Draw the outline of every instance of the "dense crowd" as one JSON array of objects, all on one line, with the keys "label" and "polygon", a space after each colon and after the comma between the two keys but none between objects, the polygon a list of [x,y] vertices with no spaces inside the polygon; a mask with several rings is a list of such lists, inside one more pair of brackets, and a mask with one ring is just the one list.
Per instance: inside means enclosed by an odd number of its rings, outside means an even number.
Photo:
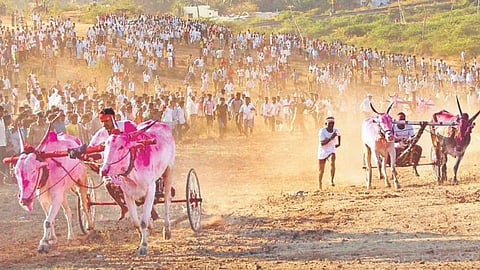
[{"label": "dense crowd", "polygon": [[[299,131],[305,134],[308,128],[318,130],[325,117],[370,110],[368,104],[374,100],[381,106],[385,101],[393,102],[409,113],[425,110],[434,103],[442,103],[455,95],[465,99],[469,105],[478,105],[480,89],[480,68],[475,57],[468,58],[465,51],[461,53],[459,70],[442,60],[388,52],[339,42],[328,42],[319,38],[304,37],[298,33],[268,33],[249,30],[237,33],[219,24],[183,19],[169,15],[159,16],[143,15],[132,17],[112,15],[98,16],[96,23],[87,29],[86,33],[78,33],[75,22],[71,18],[51,17],[45,19],[34,12],[31,26],[12,19],[10,26],[4,23],[0,27],[0,102],[4,128],[0,128],[0,157],[17,154],[19,150],[19,132],[29,144],[35,145],[40,141],[50,121],[56,131],[69,133],[87,142],[99,127],[98,112],[108,106],[115,110],[117,120],[129,120],[139,123],[149,119],[165,122],[171,126],[179,142],[187,136],[196,137],[206,135],[210,137],[236,133],[248,136],[253,133],[256,117],[261,117],[266,131],[290,133]],[[104,87],[96,77],[88,81],[72,79],[49,86],[39,80],[40,75],[57,78],[57,61],[63,61],[92,68],[109,68],[110,74]],[[169,70],[185,75],[182,87],[175,86],[164,74]],[[179,45],[195,48],[196,54],[178,55]],[[41,70],[35,70],[29,63],[30,58],[41,59]],[[300,69],[293,61],[306,63]],[[28,74],[25,81],[19,74]]]}]

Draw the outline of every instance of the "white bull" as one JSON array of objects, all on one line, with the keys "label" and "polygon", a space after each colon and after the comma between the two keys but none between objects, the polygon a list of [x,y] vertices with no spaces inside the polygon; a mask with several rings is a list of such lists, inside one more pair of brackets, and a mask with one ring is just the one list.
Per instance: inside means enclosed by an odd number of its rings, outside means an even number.
[{"label": "white bull", "polygon": [[[117,134],[113,133],[105,142],[104,158],[102,166],[100,170],[103,176],[107,176],[111,178],[114,183],[120,186],[124,194],[124,198],[134,225],[141,232],[141,242],[138,252],[142,257],[148,253],[148,227],[154,202],[156,187],[155,181],[160,178],[163,179],[165,207],[165,217],[164,238],[168,240],[171,236],[170,219],[171,191],[172,183],[172,172],[175,160],[175,144],[170,127],[167,125],[153,121],[148,121],[137,126],[138,131],[129,133]],[[143,210],[143,214],[140,222],[137,215],[137,207],[135,203],[136,200],[144,200]],[[155,144],[144,144],[145,140],[155,141]]]},{"label": "white bull", "polygon": [[44,158],[45,153],[57,151],[67,151],[67,149],[80,146],[80,142],[77,138],[67,135],[58,135],[54,132],[48,132],[41,144],[35,149],[32,147],[26,151],[22,150],[23,153],[19,156],[15,166],[14,172],[16,177],[19,189],[19,202],[22,207],[29,211],[33,210],[34,199],[38,198],[46,217],[44,224],[44,233],[37,250],[42,253],[48,252],[51,246],[57,242],[57,238],[55,234],[54,222],[60,207],[62,207],[67,221],[67,239],[71,240],[75,237],[72,228],[72,213],[67,200],[67,190],[75,191],[81,200],[81,206],[87,218],[87,229],[93,229],[93,223],[86,206],[87,200],[87,172],[85,166],[78,160],[66,157],[52,157]]},{"label": "white bull", "polygon": [[376,115],[365,119],[362,125],[362,139],[364,151],[364,164],[367,170],[366,183],[367,188],[370,189],[372,185],[372,168],[371,159],[372,155],[377,162],[377,166],[379,170],[379,175],[380,179],[384,179],[386,187],[390,187],[386,170],[387,157],[389,156],[390,160],[390,165],[395,188],[399,190],[400,186],[398,180],[395,166],[396,160],[396,153],[394,145],[393,120],[389,113],[390,109],[392,108],[392,104],[390,105],[385,113],[380,113],[376,111],[372,104],[369,104]]}]

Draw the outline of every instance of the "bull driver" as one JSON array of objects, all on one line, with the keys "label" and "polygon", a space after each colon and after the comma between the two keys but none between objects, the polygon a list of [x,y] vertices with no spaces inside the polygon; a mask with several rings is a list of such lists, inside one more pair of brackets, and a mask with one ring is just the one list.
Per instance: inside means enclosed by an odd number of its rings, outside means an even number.
[{"label": "bull driver", "polygon": [[[413,171],[416,176],[419,176],[417,169],[418,164],[421,157],[422,151],[421,146],[412,143],[417,134],[416,133],[412,125],[411,125],[402,121],[406,121],[406,114],[400,111],[397,115],[399,123],[394,124],[393,128],[395,139],[395,146],[397,161],[396,159],[396,164],[408,163],[413,166]],[[398,159],[401,155],[407,157],[407,161],[403,159],[401,160]],[[402,153],[406,150],[409,152],[405,154]]]},{"label": "bull driver", "polygon": [[[109,136],[109,135],[124,132],[129,133],[137,130],[135,123],[129,120],[121,121],[115,121],[115,111],[111,108],[104,108],[99,114],[99,121],[103,124],[103,128],[101,128],[93,135],[88,147],[93,147],[103,145]],[[105,185],[107,190],[112,197],[121,209],[121,213],[119,220],[123,219],[128,211],[121,188],[110,181],[107,180]],[[86,158],[84,154],[87,147],[84,146],[82,149],[73,149],[69,150],[70,154],[70,157],[81,157],[91,169],[97,173],[99,173],[99,163],[103,157],[102,155],[88,155]],[[154,209],[152,209],[152,219],[154,220],[158,219],[158,215]],[[158,189],[158,183],[157,185],[157,191]]]}]

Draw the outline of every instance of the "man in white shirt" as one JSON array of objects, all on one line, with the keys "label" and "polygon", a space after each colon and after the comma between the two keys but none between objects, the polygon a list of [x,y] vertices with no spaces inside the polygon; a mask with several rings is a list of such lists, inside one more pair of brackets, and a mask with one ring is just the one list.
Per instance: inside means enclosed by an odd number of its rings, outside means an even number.
[{"label": "man in white shirt", "polygon": [[188,131],[190,127],[187,122],[186,120],[184,107],[185,103],[183,100],[180,100],[177,107],[175,108],[176,112],[177,121],[176,125],[177,133],[177,141],[181,141],[184,134]]},{"label": "man in white shirt", "polygon": [[363,114],[365,118],[372,116],[372,110],[370,104],[371,106],[372,98],[372,94],[367,94],[365,98],[363,100],[360,105],[360,110]]},{"label": "man in white shirt", "polygon": [[[7,143],[7,129],[6,125],[4,121],[4,110],[3,106],[0,106],[0,159],[2,160],[6,157]],[[1,174],[3,175],[3,182],[6,182],[8,178],[7,176],[9,175],[8,168],[2,161],[0,165]]]},{"label": "man in white shirt", "polygon": [[[410,164],[413,166],[413,171],[416,176],[419,176],[417,169],[418,164],[421,156],[422,150],[421,146],[416,144],[412,145],[412,140],[416,137],[416,133],[412,125],[404,123],[398,123],[393,125],[393,129],[395,137],[395,146],[396,154],[397,158],[401,157],[401,159],[397,159],[396,163],[399,164],[399,163]],[[398,121],[406,121],[406,115],[402,112],[397,113]],[[401,154],[410,147],[407,154]]]},{"label": "man in white shirt", "polygon": [[331,174],[331,186],[334,186],[335,167],[336,153],[336,149],[341,145],[341,140],[340,133],[338,129],[334,128],[335,122],[334,117],[327,117],[325,121],[325,128],[320,129],[318,134],[319,140],[318,152],[319,170],[319,189],[322,189],[322,180],[324,172],[325,166],[326,161],[330,158],[331,168],[330,172]]},{"label": "man in white shirt", "polygon": [[250,96],[245,98],[245,102],[240,108],[240,115],[242,116],[243,122],[243,129],[244,133],[247,137],[253,133],[254,123],[254,118],[256,111],[255,107],[251,102]]}]

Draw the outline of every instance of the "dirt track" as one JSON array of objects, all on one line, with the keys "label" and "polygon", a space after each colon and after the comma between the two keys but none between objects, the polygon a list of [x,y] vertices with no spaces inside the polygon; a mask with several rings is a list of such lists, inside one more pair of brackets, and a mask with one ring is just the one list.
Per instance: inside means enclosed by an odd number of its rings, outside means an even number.
[{"label": "dirt track", "polygon": [[[162,221],[158,222],[150,238],[150,254],[141,259],[135,255],[139,239],[129,220],[117,222],[119,211],[115,206],[97,207],[96,231],[87,236],[82,236],[77,221],[74,228],[78,239],[67,245],[65,219],[61,213],[57,217],[58,246],[47,255],[37,253],[36,249],[42,234],[43,214],[37,201],[33,213],[27,213],[17,204],[17,185],[0,185],[0,209],[4,216],[0,223],[0,269],[72,268],[118,269],[137,268],[176,269],[444,269],[479,268],[480,225],[478,208],[480,197],[476,157],[480,154],[480,131],[475,129],[471,145],[461,166],[458,186],[438,186],[434,183],[430,167],[421,167],[418,179],[406,168],[399,169],[402,188],[399,192],[386,187],[375,177],[373,190],[365,191],[359,136],[359,119],[336,122],[342,133],[342,143],[337,160],[336,187],[326,187],[328,172],[324,178],[324,191],[317,192],[316,130],[305,136],[284,132],[273,135],[261,129],[263,121],[257,121],[257,133],[250,139],[231,134],[224,140],[204,139],[179,145],[174,179],[178,198],[183,198],[186,174],[191,167],[195,168],[198,174],[204,200],[204,215],[203,230],[194,234],[185,220],[173,226],[172,240],[164,241],[161,234]],[[183,220],[186,214],[182,205],[173,205],[172,214],[176,220]],[[424,148],[424,156],[430,156],[430,143],[426,133],[420,143]],[[109,200],[102,188],[96,191],[100,199]],[[73,68],[68,67],[62,75],[75,77]],[[71,207],[76,209],[73,195]],[[452,165],[449,161],[449,174]]]},{"label": "dirt track", "polygon": [[[379,269],[419,269],[444,269],[475,268],[479,266],[480,228],[478,206],[480,186],[477,180],[476,159],[480,145],[476,130],[472,143],[460,171],[460,186],[438,186],[434,184],[430,167],[422,167],[418,179],[407,169],[400,169],[402,189],[398,192],[383,186],[377,178],[374,182],[375,189],[367,192],[363,185],[364,178],[360,161],[361,151],[356,140],[357,129],[347,130],[348,125],[339,123],[345,143],[339,149],[337,183],[336,187],[328,187],[320,192],[316,191],[316,136],[313,132],[306,137],[299,134],[280,133],[273,135],[261,132],[248,139],[234,135],[219,143],[213,139],[179,145],[175,181],[178,197],[184,196],[185,176],[190,167],[194,167],[199,175],[204,201],[204,219],[202,232],[196,233],[191,232],[187,220],[174,225],[171,241],[163,241],[161,231],[162,221],[158,222],[150,238],[150,254],[144,258],[136,257],[136,248],[139,240],[129,221],[115,222],[119,212],[116,207],[97,208],[96,231],[88,236],[81,235],[78,225],[74,226],[79,240],[66,244],[66,229],[63,214],[57,217],[58,246],[47,255],[37,254],[36,248],[42,233],[42,213],[37,202],[33,214],[26,213],[16,202],[16,185],[0,185],[0,208],[4,216],[0,224],[2,268],[117,268],[204,269],[326,269],[332,268]],[[174,205],[172,215],[180,221],[185,217],[183,205]],[[100,188],[96,194],[105,194]]]}]

